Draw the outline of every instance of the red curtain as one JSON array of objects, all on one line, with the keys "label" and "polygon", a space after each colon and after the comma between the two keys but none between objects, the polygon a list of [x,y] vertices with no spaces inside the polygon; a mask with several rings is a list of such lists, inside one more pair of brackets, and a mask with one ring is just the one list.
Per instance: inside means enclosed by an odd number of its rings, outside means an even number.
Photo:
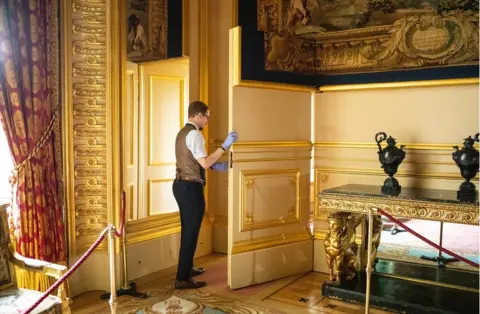
[{"label": "red curtain", "polygon": [[0,0],[0,117],[16,167],[15,184],[11,217],[18,253],[26,257],[57,263],[65,262],[65,245],[64,226],[59,194],[60,183],[61,179],[56,170],[59,166],[58,161],[61,157],[58,129],[60,116],[59,103],[59,19],[58,15],[59,0]]}]

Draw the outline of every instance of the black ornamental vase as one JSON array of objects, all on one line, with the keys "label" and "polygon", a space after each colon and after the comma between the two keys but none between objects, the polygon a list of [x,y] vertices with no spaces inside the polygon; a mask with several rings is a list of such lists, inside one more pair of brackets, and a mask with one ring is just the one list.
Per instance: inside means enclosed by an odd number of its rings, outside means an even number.
[{"label": "black ornamental vase", "polygon": [[452,153],[452,157],[456,164],[460,169],[461,176],[466,180],[461,185],[457,193],[457,199],[464,201],[472,201],[476,199],[477,192],[475,186],[476,185],[469,181],[474,178],[479,171],[479,154],[478,150],[474,147],[474,143],[479,141],[479,132],[473,138],[470,136],[464,139],[464,145],[460,150],[457,145],[452,147],[456,150]]},{"label": "black ornamental vase", "polygon": [[[394,178],[399,166],[405,158],[406,152],[402,149],[406,146],[402,145],[401,144],[400,148],[397,147],[395,139],[390,136],[387,139],[387,134],[383,132],[378,132],[375,137],[379,150],[378,152],[379,160],[385,173],[389,176],[384,182],[382,189],[382,193],[392,195],[397,195],[401,192],[401,187],[396,178]],[[387,146],[382,149],[381,143],[386,140]]]}]

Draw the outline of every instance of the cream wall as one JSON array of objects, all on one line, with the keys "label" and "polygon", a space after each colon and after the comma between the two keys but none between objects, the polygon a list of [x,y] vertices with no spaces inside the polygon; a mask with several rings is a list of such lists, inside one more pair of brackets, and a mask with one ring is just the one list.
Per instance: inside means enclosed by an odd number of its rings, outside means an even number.
[{"label": "cream wall", "polygon": [[[452,145],[461,145],[467,136],[476,134],[479,129],[479,86],[464,86],[434,87],[423,88],[418,87],[395,89],[318,93],[315,98],[315,189],[317,193],[324,189],[350,183],[382,185],[386,177],[379,165],[375,138],[375,134],[382,131],[397,139],[397,143],[406,145],[407,155],[396,176],[402,186],[410,186],[456,190],[462,181],[459,171],[452,159]],[[315,271],[327,271],[323,243],[326,227],[324,213],[317,213],[315,220]]]},{"label": "cream wall", "polygon": [[[232,16],[233,6],[233,0],[208,0],[208,56],[209,60],[208,71],[208,102],[211,118],[209,124],[209,149],[211,153],[220,145],[225,138],[228,132],[228,119],[229,47],[229,31],[233,24]],[[213,251],[221,253],[227,253],[227,227],[228,175],[225,173],[221,173],[210,171],[208,179],[208,211],[212,224],[212,245]],[[227,160],[228,156],[225,153],[220,160]]]}]

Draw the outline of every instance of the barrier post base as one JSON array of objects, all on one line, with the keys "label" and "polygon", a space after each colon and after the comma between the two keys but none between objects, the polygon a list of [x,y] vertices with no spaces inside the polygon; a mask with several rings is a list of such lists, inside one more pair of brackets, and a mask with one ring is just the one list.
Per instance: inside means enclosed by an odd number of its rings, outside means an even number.
[{"label": "barrier post base", "polygon": [[[133,282],[129,284],[129,288],[125,289],[126,288],[119,288],[116,293],[118,298],[118,296],[126,295],[131,296],[137,298],[147,298],[147,294],[145,293],[137,292],[137,288],[136,284]],[[108,292],[103,294],[102,293],[101,298],[102,300],[111,298],[110,297],[110,293]]]},{"label": "barrier post base", "polygon": [[430,257],[423,255],[422,254],[421,259],[436,262],[439,268],[444,268],[448,262],[457,262],[458,260],[454,258],[447,258],[441,255],[440,255],[436,257]]}]

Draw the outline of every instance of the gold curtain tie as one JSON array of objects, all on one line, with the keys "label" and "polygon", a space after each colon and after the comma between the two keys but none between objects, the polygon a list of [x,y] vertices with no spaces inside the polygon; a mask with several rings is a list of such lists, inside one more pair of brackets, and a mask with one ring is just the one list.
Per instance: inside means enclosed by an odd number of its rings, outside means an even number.
[{"label": "gold curtain tie", "polygon": [[54,111],[49,124],[42,135],[40,139],[26,158],[21,162],[14,167],[9,178],[9,182],[12,186],[12,205],[13,203],[13,187],[17,181],[18,174],[38,151],[39,149],[43,147],[53,130],[53,127],[58,115],[59,109],[59,105]]}]

